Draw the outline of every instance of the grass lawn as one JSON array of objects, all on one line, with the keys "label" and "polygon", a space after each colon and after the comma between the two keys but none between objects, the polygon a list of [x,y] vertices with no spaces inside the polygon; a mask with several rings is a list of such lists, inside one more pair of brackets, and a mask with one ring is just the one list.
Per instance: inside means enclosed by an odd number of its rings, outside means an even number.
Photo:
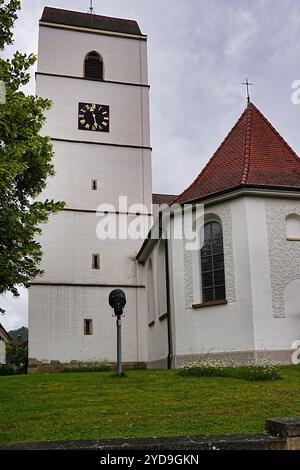
[{"label": "grass lawn", "polygon": [[0,377],[0,443],[7,443],[32,441],[164,436],[253,433],[260,433],[264,431],[264,419],[270,417],[287,417],[300,415],[300,366],[287,366],[281,368],[282,380],[266,382],[250,382],[231,378],[180,377],[173,371],[136,371],[128,372],[126,377],[120,379],[113,377],[111,373],[74,373]]}]

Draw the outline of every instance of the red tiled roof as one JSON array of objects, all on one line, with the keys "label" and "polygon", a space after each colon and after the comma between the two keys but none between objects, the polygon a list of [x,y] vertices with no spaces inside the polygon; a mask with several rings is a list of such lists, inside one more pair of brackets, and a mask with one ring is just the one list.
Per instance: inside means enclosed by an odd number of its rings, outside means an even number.
[{"label": "red tiled roof", "polygon": [[155,204],[168,204],[174,200],[177,196],[175,195],[164,194],[154,193],[152,196],[152,203]]},{"label": "red tiled roof", "polygon": [[300,159],[265,117],[251,102],[237,122],[195,181],[180,195],[172,203],[185,203],[210,197],[216,194],[243,187],[254,187],[292,189],[300,189]]},{"label": "red tiled roof", "polygon": [[67,25],[69,26],[82,27],[122,33],[138,35],[142,34],[137,22],[133,20],[122,19],[96,15],[92,14],[47,7],[45,7],[42,16],[41,21],[50,23]]}]

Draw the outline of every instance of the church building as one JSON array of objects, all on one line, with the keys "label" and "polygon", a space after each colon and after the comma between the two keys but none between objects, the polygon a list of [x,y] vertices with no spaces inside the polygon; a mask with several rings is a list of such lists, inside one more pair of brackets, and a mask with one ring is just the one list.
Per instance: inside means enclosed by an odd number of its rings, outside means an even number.
[{"label": "church building", "polygon": [[[43,249],[42,276],[33,280],[29,292],[29,372],[52,370],[72,361],[116,361],[116,327],[108,301],[109,294],[114,287],[124,289],[127,299],[123,328],[123,358],[128,367],[179,367],[187,361],[201,357],[217,357],[225,360],[244,361],[256,359],[270,359],[283,363],[291,363],[293,343],[300,338],[300,159],[251,101],[233,128],[194,182],[179,196],[152,194],[147,39],[135,21],[113,18],[46,7],[40,20],[38,66],[36,77],[36,94],[53,101],[42,134],[51,137],[55,155],[54,160],[56,172],[40,197],[65,202],[64,210],[50,217],[39,239]],[[199,249],[190,249],[188,239],[174,236],[182,221],[185,206],[201,216]],[[99,237],[99,221],[105,216],[108,224],[122,227],[134,224],[144,228],[144,238],[131,236]],[[160,223],[169,207],[175,208],[164,232]]]}]

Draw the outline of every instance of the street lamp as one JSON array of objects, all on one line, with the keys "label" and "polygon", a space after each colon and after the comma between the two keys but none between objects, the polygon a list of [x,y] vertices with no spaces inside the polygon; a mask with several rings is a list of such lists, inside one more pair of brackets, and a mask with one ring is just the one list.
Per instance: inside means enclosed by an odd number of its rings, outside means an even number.
[{"label": "street lamp", "polygon": [[117,328],[117,372],[118,376],[122,376],[122,355],[121,332],[121,328],[122,322],[121,318],[123,315],[123,311],[126,304],[126,296],[123,290],[119,289],[115,289],[110,293],[109,298],[109,305],[113,308],[114,314],[117,318],[116,322]]}]

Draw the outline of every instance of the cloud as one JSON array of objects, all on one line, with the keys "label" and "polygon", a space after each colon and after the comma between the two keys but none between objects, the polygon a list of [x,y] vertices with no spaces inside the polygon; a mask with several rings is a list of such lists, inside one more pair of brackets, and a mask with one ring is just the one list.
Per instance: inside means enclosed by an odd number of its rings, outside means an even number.
[{"label": "cloud", "polygon": [[225,56],[234,57],[238,60],[251,48],[251,44],[257,34],[259,30],[259,26],[252,13],[248,10],[239,10],[232,15],[231,28],[231,32],[225,44],[224,51]]},{"label": "cloud", "polygon": [[28,293],[26,289],[20,289],[20,298],[14,299],[12,295],[8,294],[1,296],[0,303],[1,307],[6,310],[5,315],[0,315],[0,323],[4,326],[6,330],[17,329],[28,324],[27,315]]}]

